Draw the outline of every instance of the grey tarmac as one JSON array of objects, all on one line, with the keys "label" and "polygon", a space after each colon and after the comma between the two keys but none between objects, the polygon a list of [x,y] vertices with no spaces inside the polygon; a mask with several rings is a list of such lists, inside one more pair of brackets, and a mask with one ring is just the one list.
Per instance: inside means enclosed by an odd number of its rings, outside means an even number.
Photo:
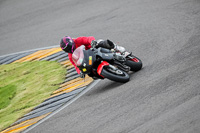
[{"label": "grey tarmac", "polygon": [[72,104],[28,132],[33,133],[53,133],[57,132],[62,133],[72,133],[76,132],[87,133],[148,133],[199,133],[200,131],[200,66],[200,0],[55,0],[15,0],[0,0],[0,55],[10,54],[16,52],[38,48],[59,45],[61,37],[68,35],[72,37],[85,36],[93,36],[97,39],[109,39],[131,51],[143,61],[143,68],[140,72],[130,73],[130,81],[124,84],[114,82],[107,80],[103,80]]}]

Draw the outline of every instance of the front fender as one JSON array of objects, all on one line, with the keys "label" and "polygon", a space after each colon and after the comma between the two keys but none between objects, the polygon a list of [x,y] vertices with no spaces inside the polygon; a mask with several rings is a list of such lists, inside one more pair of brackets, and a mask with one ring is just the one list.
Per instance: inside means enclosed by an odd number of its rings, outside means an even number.
[{"label": "front fender", "polygon": [[100,76],[104,77],[101,75],[102,70],[104,66],[108,66],[110,64],[108,62],[104,61],[98,66],[97,71],[97,72]]}]

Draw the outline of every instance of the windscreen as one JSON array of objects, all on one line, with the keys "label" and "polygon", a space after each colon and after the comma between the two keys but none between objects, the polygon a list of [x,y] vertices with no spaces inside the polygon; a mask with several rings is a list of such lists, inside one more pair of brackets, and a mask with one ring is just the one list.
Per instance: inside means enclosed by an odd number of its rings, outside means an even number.
[{"label": "windscreen", "polygon": [[84,57],[83,49],[84,50],[85,50],[85,46],[83,45],[79,47],[74,51],[74,53],[72,55],[72,59],[77,66],[80,66],[82,64]]}]

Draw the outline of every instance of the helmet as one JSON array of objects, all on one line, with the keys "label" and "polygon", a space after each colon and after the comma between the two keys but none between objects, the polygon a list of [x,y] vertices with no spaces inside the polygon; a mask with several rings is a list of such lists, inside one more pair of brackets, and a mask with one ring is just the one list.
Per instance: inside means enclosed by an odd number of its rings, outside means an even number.
[{"label": "helmet", "polygon": [[61,46],[62,50],[68,53],[73,53],[75,49],[75,44],[72,38],[68,36],[66,36],[62,38],[60,44],[60,48]]}]

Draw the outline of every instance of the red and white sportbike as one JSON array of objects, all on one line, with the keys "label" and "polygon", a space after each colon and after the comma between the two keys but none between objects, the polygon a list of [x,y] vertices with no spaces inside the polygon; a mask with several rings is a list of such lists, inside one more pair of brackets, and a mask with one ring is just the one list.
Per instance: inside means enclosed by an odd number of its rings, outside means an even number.
[{"label": "red and white sportbike", "polygon": [[127,73],[130,71],[139,71],[142,67],[142,63],[140,59],[128,52],[124,52],[123,54],[107,49],[99,47],[100,48],[92,48],[88,50],[85,50],[85,46],[83,45],[82,45],[75,50],[72,56],[73,61],[74,61],[77,66],[81,71],[83,74],[87,74],[95,79],[102,79],[107,78],[114,81],[123,83],[129,81],[129,76]]}]

